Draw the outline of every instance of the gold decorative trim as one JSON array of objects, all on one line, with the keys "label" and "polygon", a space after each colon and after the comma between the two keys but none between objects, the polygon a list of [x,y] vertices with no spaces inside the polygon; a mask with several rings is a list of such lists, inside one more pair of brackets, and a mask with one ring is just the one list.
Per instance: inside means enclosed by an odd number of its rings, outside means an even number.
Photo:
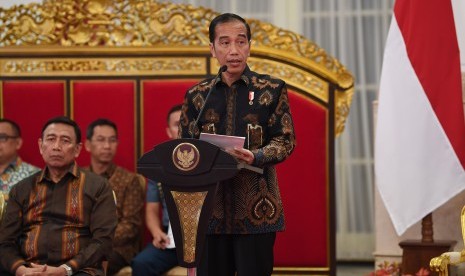
[{"label": "gold decorative trim", "polygon": [[179,216],[180,221],[181,231],[183,242],[183,260],[187,263],[193,263],[195,260],[198,224],[200,217],[201,210],[208,192],[207,191],[201,192],[185,192],[171,191],[171,193],[175,202]]},{"label": "gold decorative trim", "polygon": [[345,91],[335,90],[335,127],[334,132],[335,130],[335,136],[339,136],[343,132],[345,128],[345,124],[349,114],[350,109],[350,105],[352,101],[354,91],[353,87]]},{"label": "gold decorative trim", "polygon": [[[0,39],[0,47],[10,47],[35,45],[86,46],[96,47],[101,46],[136,46],[208,46],[209,42],[207,26],[218,13],[210,9],[183,4],[162,3],[151,0],[141,0],[137,1],[125,0],[84,0],[80,1],[66,0],[57,1],[45,0],[42,4],[33,3],[26,6],[22,5],[6,9],[0,8],[0,28],[8,31]],[[273,49],[277,49],[313,62],[327,75],[332,75],[341,87],[347,88],[353,85],[353,78],[346,68],[340,64],[338,60],[328,55],[326,51],[313,42],[293,32],[279,28],[271,24],[257,20],[247,20],[250,25],[253,36],[253,47],[273,45]]]},{"label": "gold decorative trim", "polygon": [[4,106],[3,95],[3,83],[4,82],[0,81],[0,118],[4,118],[4,108],[3,104]]},{"label": "gold decorative trim", "polygon": [[251,69],[258,72],[268,74],[273,76],[278,77],[284,80],[289,84],[299,89],[320,99],[324,102],[328,102],[328,96],[329,84],[321,79],[312,74],[308,72],[289,65],[273,61],[260,59],[251,57],[248,62]]},{"label": "gold decorative trim", "polygon": [[173,75],[192,75],[206,72],[206,59],[202,58],[168,57],[170,58],[156,57],[154,58],[52,58],[28,58],[0,59],[0,75],[7,76],[54,76],[58,75],[67,76],[73,76],[81,74],[99,76],[128,75],[147,76],[160,75],[158,76]]},{"label": "gold decorative trim", "polygon": [[[82,74],[97,76],[115,76],[119,75],[142,76],[180,76],[208,74],[206,65],[210,56],[209,51],[208,25],[213,18],[220,14],[209,9],[182,4],[162,3],[151,0],[84,0],[80,1],[66,0],[57,1],[45,0],[41,4],[37,3],[15,6],[9,9],[0,8],[0,29],[6,30],[0,38],[0,76],[71,76]],[[337,91],[335,107],[336,111],[335,134],[339,135],[343,131],[352,98],[354,81],[352,74],[336,59],[329,55],[315,43],[295,33],[258,20],[248,19],[252,33],[251,67],[259,71],[263,71],[284,79],[290,84],[327,102],[328,96],[328,82],[333,83]],[[47,58],[52,52],[57,58]],[[307,73],[306,67],[316,74]]]}]

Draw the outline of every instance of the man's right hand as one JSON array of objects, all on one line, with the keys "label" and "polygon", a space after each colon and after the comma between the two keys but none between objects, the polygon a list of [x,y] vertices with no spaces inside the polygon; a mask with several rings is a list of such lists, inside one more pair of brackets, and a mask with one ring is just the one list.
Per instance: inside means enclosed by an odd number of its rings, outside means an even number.
[{"label": "man's right hand", "polygon": [[156,248],[161,249],[165,249],[168,243],[169,245],[170,241],[167,235],[161,229],[152,234],[153,235],[153,239],[152,243]]}]

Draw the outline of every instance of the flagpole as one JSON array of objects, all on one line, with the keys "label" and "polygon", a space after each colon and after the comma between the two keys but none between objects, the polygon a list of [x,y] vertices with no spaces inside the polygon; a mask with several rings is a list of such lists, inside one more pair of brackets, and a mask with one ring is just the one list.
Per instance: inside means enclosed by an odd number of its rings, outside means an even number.
[{"label": "flagpole", "polygon": [[433,226],[432,213],[430,213],[424,217],[421,224],[422,226],[422,243],[434,243],[434,241],[433,234],[434,236],[433,230]]}]

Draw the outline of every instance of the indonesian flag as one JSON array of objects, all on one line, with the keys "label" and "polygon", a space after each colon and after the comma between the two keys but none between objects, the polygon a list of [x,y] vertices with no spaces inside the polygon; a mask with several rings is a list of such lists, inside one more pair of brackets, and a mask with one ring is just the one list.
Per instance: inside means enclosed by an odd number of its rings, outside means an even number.
[{"label": "indonesian flag", "polygon": [[460,59],[452,8],[450,0],[397,0],[394,7],[394,12],[385,49],[380,85],[375,146],[375,164],[376,182],[382,198],[396,230],[400,236],[408,228],[460,192],[465,188],[465,129],[461,83]]}]

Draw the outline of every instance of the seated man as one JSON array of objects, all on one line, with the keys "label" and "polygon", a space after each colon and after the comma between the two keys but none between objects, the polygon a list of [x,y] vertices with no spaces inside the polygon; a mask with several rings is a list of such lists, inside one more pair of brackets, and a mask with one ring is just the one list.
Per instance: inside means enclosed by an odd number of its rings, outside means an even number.
[{"label": "seated man", "polygon": [[40,170],[39,168],[22,161],[18,154],[18,150],[22,147],[22,142],[20,127],[14,121],[7,119],[0,119],[0,183],[1,191],[6,194],[10,191],[12,186],[21,180]]},{"label": "seated man", "polygon": [[[166,233],[169,223],[168,214],[160,183],[156,184],[150,180],[148,183],[146,211],[146,224],[153,238],[152,242],[147,245],[145,249],[132,260],[132,269],[133,275],[151,275],[153,276],[160,275],[178,264],[176,252],[175,248],[167,248],[167,245],[175,241],[170,241]],[[171,140],[177,138],[179,120],[181,113],[181,105],[176,105],[168,112],[167,119],[167,125],[166,129],[167,135]],[[160,212],[160,205],[162,205],[163,219],[162,224],[159,216]]]},{"label": "seated man", "polygon": [[85,148],[90,154],[91,159],[90,166],[91,171],[108,179],[111,186],[116,196],[118,221],[113,242],[113,251],[107,254],[108,264],[108,275],[112,275],[118,272],[122,267],[129,266],[131,259],[140,251],[140,241],[142,222],[142,212],[144,201],[144,189],[137,174],[128,171],[121,167],[114,164],[113,160],[117,151],[118,141],[118,136],[116,124],[110,120],[104,119],[97,119],[88,126],[86,136]]},{"label": "seated man", "polygon": [[57,117],[48,121],[42,129],[42,134],[38,141],[40,152],[46,165],[43,170],[21,181],[12,188],[4,219],[0,228],[0,269],[15,275],[103,275],[101,264],[106,252],[110,250],[116,224],[116,207],[111,188],[106,180],[92,173],[81,170],[75,161],[82,149],[80,129],[75,122],[66,117]]}]

